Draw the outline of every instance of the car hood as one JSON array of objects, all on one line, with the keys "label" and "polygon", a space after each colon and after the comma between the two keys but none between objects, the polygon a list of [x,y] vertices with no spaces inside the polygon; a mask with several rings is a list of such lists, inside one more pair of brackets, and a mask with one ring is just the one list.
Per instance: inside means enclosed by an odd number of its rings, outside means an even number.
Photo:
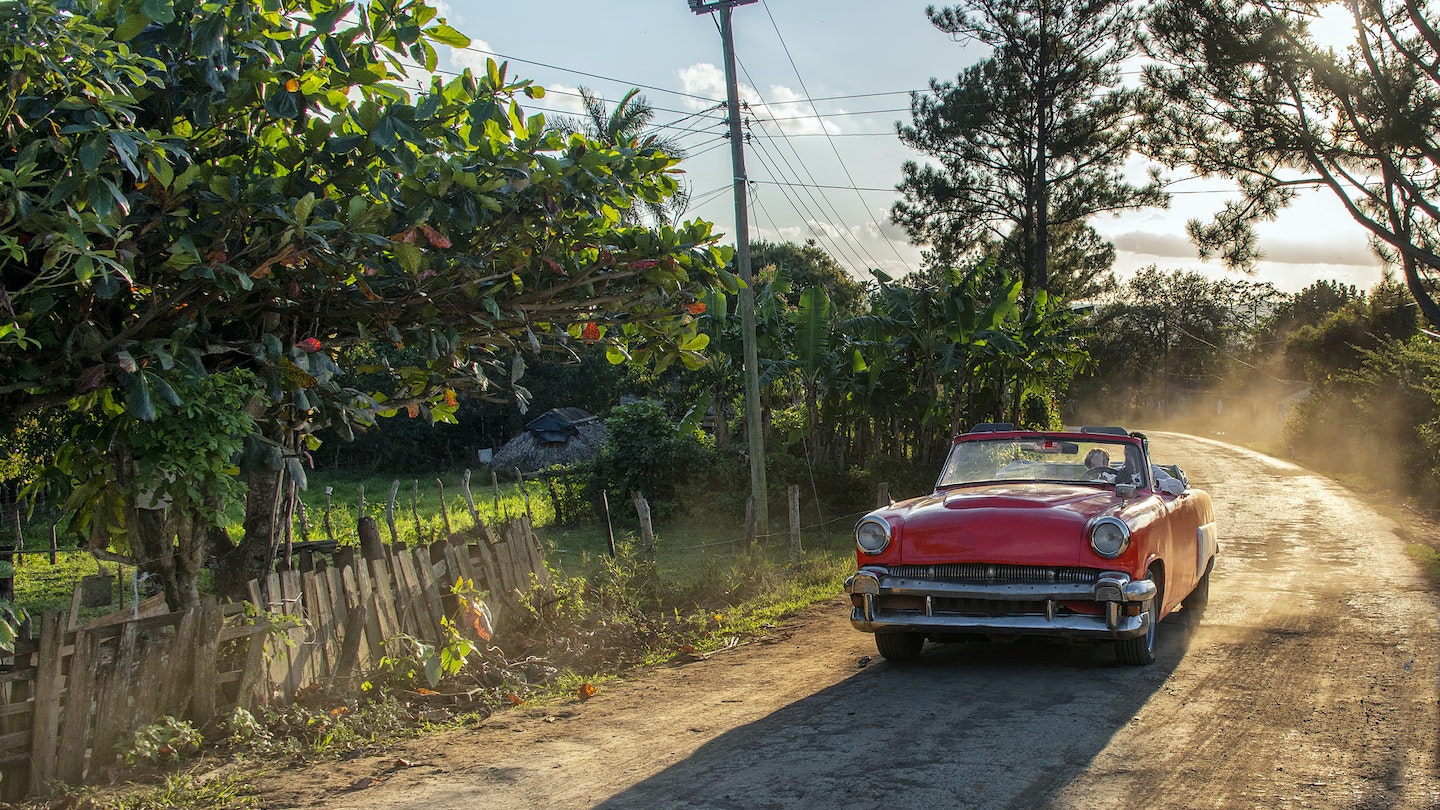
[{"label": "car hood", "polygon": [[1093,560],[1084,529],[1097,516],[1117,513],[1123,505],[1112,490],[1091,486],[1023,483],[1006,483],[952,489],[897,505],[900,564],[930,564],[964,562],[1031,565],[1072,566]]}]

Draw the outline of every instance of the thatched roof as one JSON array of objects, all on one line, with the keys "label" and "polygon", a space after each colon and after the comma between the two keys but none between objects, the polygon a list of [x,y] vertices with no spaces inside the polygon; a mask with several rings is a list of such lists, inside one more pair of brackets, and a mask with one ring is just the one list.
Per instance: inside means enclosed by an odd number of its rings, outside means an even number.
[{"label": "thatched roof", "polygon": [[558,464],[567,464],[595,458],[599,453],[607,432],[601,421],[578,408],[553,409],[530,423],[525,431],[495,452],[490,464],[497,472],[513,473],[516,468],[527,474]]}]

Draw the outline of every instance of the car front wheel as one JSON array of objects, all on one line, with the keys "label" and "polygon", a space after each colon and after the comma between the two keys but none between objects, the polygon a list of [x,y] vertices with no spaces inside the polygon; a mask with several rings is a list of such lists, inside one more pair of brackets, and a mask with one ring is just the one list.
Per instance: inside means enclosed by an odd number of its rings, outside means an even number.
[{"label": "car front wheel", "polygon": [[913,660],[918,657],[925,643],[925,639],[923,635],[913,633],[895,632],[881,632],[875,634],[875,641],[878,652],[887,660],[894,662]]},{"label": "car front wheel", "polygon": [[1118,661],[1123,664],[1132,665],[1148,665],[1154,662],[1159,621],[1159,608],[1161,602],[1163,582],[1156,577],[1156,573],[1153,569],[1147,572],[1147,578],[1155,582],[1157,586],[1156,595],[1143,604],[1144,610],[1150,614],[1150,623],[1145,633],[1136,637],[1116,641],[1116,652]]}]

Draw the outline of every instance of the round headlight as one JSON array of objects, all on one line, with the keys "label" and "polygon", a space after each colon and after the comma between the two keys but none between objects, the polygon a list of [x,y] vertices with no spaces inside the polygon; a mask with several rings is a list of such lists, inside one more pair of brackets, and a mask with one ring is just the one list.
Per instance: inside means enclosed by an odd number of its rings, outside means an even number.
[{"label": "round headlight", "polygon": [[860,550],[868,554],[878,554],[887,547],[891,539],[891,530],[889,525],[883,518],[873,516],[862,519],[857,525],[855,531],[856,541]]},{"label": "round headlight", "polygon": [[1129,545],[1130,535],[1129,527],[1122,521],[1117,518],[1108,516],[1098,519],[1090,530],[1090,543],[1095,552],[1103,557],[1110,558],[1117,557],[1125,551]]}]

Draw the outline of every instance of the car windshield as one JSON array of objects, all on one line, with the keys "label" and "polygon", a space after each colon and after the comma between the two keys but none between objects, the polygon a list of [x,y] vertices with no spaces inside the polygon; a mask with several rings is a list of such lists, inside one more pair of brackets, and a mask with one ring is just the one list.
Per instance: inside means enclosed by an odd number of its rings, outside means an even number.
[{"label": "car windshield", "polygon": [[1146,484],[1140,450],[1133,444],[1100,438],[1080,440],[1046,436],[997,439],[964,440],[953,446],[938,485],[942,487],[996,481],[1021,481],[1067,483],[1081,482],[1106,485],[1133,483],[1142,487]]}]

